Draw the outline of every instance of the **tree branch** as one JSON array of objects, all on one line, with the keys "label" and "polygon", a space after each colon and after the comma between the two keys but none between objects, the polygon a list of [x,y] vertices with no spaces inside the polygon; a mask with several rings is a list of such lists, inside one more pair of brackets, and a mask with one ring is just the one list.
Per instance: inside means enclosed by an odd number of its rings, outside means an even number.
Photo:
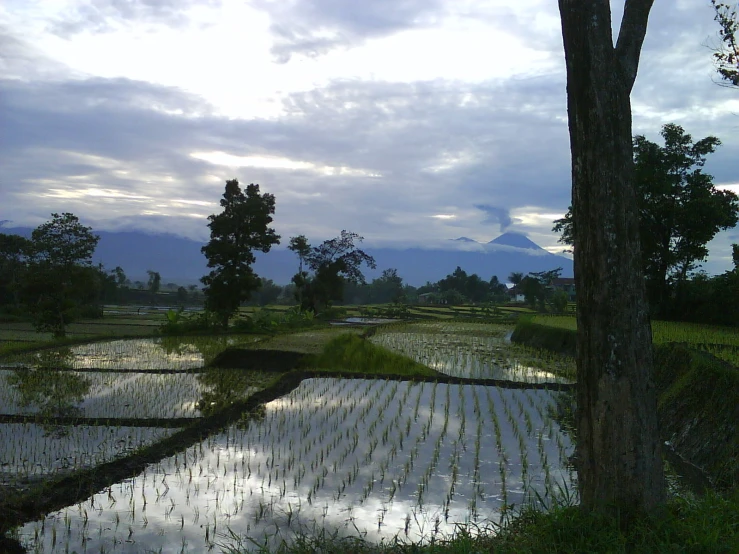
[{"label": "tree branch", "polygon": [[616,47],[616,57],[622,67],[626,85],[629,90],[632,88],[637,75],[640,53],[647,29],[648,17],[654,0],[626,0],[624,11]]}]

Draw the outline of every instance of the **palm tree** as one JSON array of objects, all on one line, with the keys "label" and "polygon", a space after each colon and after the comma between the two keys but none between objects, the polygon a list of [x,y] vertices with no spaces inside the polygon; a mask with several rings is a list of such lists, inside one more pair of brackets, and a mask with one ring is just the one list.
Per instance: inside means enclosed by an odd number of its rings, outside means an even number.
[{"label": "palm tree", "polygon": [[521,272],[512,272],[508,277],[509,282],[513,284],[515,286],[513,287],[518,286],[522,282],[524,278],[524,274]]}]

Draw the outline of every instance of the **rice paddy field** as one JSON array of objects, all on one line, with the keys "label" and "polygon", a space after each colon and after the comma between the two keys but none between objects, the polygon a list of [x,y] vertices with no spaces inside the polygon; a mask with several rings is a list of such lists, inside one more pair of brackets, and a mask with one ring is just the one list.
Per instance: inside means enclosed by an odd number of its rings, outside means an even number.
[{"label": "rice paddy field", "polygon": [[[426,542],[453,534],[461,524],[480,530],[500,521],[514,506],[551,500],[576,489],[569,460],[574,446],[560,423],[558,401],[571,378],[572,360],[509,344],[510,326],[440,320],[380,326],[370,339],[376,345],[398,352],[439,371],[437,382],[374,378],[331,378],[301,370],[301,381],[265,400],[257,416],[233,418],[175,452],[127,476],[11,532],[31,552],[206,552],[237,545],[246,550],[275,546],[302,533],[356,536],[375,541]],[[217,354],[230,346],[316,354],[332,337],[364,329],[337,327],[266,338],[245,335],[178,339],[160,338],[111,340],[0,357],[0,485],[7,495],[33,494],[34,485],[128,457],[193,425],[219,417],[219,409],[270,389],[281,374],[266,367],[262,371],[207,367]],[[480,379],[495,379],[495,385],[480,384]]]}]

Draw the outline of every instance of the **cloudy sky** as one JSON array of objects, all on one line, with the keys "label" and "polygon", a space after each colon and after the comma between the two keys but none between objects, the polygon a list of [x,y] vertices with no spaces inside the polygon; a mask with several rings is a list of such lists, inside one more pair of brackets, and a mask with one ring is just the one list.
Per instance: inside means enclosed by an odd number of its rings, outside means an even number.
[{"label": "cloudy sky", "polygon": [[[0,218],[13,226],[37,226],[53,212],[71,211],[96,230],[134,229],[177,234],[204,241],[208,236],[206,216],[215,212],[227,178],[256,183],[277,197],[276,227],[284,239],[301,233],[318,242],[347,229],[363,234],[366,245],[436,245],[461,235],[486,242],[508,229],[522,232],[553,253],[562,250],[551,230],[552,220],[563,215],[570,201],[570,175],[563,50],[557,0],[5,0],[0,5]],[[718,185],[739,188],[739,91],[717,85],[710,52],[719,40],[709,0],[656,0],[633,95],[634,131],[658,142],[662,124],[677,122],[697,139],[713,134],[724,142],[705,167]],[[722,233],[711,244],[710,273],[730,268],[730,242],[739,242],[739,229]],[[623,0],[614,0],[614,26],[618,23]]]}]

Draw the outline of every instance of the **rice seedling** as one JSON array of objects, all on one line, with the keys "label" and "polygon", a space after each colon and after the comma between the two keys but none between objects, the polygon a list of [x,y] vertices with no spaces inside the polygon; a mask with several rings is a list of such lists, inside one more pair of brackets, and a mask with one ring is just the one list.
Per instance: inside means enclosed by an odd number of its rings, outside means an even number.
[{"label": "rice seedling", "polygon": [[[436,533],[450,533],[458,523],[497,520],[506,505],[524,503],[527,486],[546,494],[544,487],[558,484],[559,452],[555,441],[541,440],[543,456],[538,455],[536,437],[542,437],[547,423],[529,402],[547,404],[556,393],[441,384],[415,385],[407,382],[368,380],[308,379],[289,395],[268,404],[264,420],[233,426],[182,453],[147,468],[146,474],[106,489],[81,504],[86,513],[75,506],[47,516],[44,520],[26,525],[18,531],[25,545],[49,549],[53,538],[49,530],[56,523],[56,544],[69,544],[71,550],[125,549],[131,529],[148,528],[146,548],[155,550],[173,543],[193,552],[222,540],[227,530],[263,544],[289,537],[315,524],[346,534],[377,540],[401,536],[413,540],[428,539],[431,528]],[[520,404],[529,415],[534,435],[515,430],[505,413],[517,416]],[[484,432],[494,413],[498,432]],[[121,505],[129,505],[129,511],[119,513],[119,524],[112,524]],[[104,527],[103,533],[85,531]],[[561,444],[570,449],[566,435]],[[110,497],[117,501],[110,509]],[[523,457],[527,468],[523,476]]]}]

